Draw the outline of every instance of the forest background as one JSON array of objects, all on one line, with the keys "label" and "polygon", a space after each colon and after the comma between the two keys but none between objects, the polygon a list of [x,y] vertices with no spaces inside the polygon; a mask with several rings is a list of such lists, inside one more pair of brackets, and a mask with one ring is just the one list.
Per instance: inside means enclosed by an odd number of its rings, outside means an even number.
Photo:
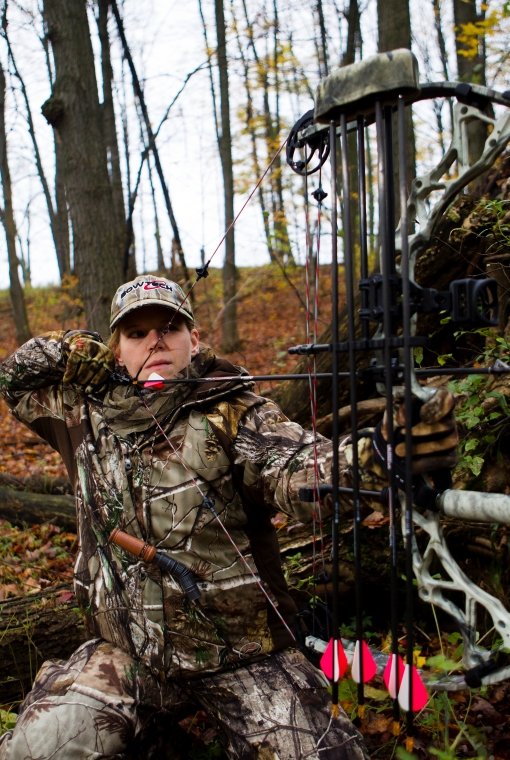
[{"label": "forest background", "polygon": [[[317,82],[336,68],[379,52],[407,46],[418,56],[422,81],[461,80],[505,90],[510,88],[510,3],[469,0],[309,0],[199,0],[195,2],[46,0],[35,2],[9,0],[0,6],[0,217],[5,235],[0,241],[0,361],[29,337],[50,329],[87,327],[108,335],[109,300],[118,285],[138,272],[164,273],[187,287],[195,280],[194,268],[212,258],[210,278],[197,284],[194,303],[203,338],[226,356],[255,372],[277,374],[295,366],[286,347],[307,340],[306,260],[312,270],[319,254],[319,333],[330,324],[330,209],[326,198],[320,218],[311,192],[330,183],[328,168],[305,184],[277,153],[295,120],[312,107]],[[69,583],[76,548],[71,490],[60,457],[11,418],[2,403],[0,466],[0,643],[1,723],[6,728],[42,657],[67,656],[84,635]],[[435,338],[438,350],[425,356],[426,362],[491,361],[497,356],[508,359],[508,218],[510,161],[505,155],[492,174],[470,190],[439,230],[437,243],[420,274],[420,283],[446,288],[452,277],[489,269],[486,251],[496,244],[504,317],[499,330],[487,340],[477,336],[454,357],[439,331]],[[506,727],[510,698],[506,687],[444,701],[434,697],[421,718],[415,747],[420,756],[443,752],[445,757],[510,757]],[[463,437],[461,465],[456,476],[477,490],[506,491],[510,410],[505,405],[510,388],[502,384],[499,412],[487,387],[457,388],[465,402],[458,419]],[[453,551],[460,550],[468,572],[508,604],[508,553],[505,527],[472,533],[452,530]],[[451,135],[451,103],[437,100],[413,108],[413,136],[408,145],[409,177],[429,171],[446,151]],[[310,575],[310,535],[279,515],[276,520],[285,568],[294,593],[306,597]],[[399,743],[390,733],[391,715],[383,689],[374,687],[364,729],[368,745],[381,757],[393,757]],[[384,599],[388,576],[379,566],[387,550],[385,520],[374,515],[364,526],[366,542],[365,571]],[[423,613],[420,657],[459,658],[458,633],[441,620],[440,629]],[[308,384],[288,388],[272,385],[258,388],[276,399],[291,418],[309,423]],[[367,159],[369,242],[373,261],[378,247],[375,136],[369,127]],[[215,757],[210,724],[203,717],[191,720],[195,757]],[[347,604],[352,587],[352,534],[342,536],[341,586]],[[330,388],[319,388],[320,431],[329,434]],[[223,234],[275,156],[269,171],[224,243]],[[342,704],[355,715],[355,694],[346,682]],[[380,399],[363,399],[370,420],[381,410]],[[385,631],[374,626],[372,644],[388,645]],[[472,407],[474,395],[485,397],[486,407]],[[478,151],[488,133],[478,132]],[[310,282],[308,311],[315,296]],[[340,403],[349,404],[345,388]],[[350,203],[356,215],[355,192]]]}]

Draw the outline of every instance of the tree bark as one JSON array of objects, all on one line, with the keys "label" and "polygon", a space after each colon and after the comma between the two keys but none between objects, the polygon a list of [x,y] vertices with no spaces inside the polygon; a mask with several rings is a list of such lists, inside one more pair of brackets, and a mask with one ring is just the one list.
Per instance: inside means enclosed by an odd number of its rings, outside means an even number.
[{"label": "tree bark", "polygon": [[[123,236],[125,232],[126,220],[118,141],[116,127],[112,88],[113,74],[110,51],[110,43],[108,31],[108,16],[110,4],[110,0],[98,0],[98,14],[97,21],[101,50],[101,62],[103,86],[102,123],[112,192],[113,212],[119,236]],[[121,259],[121,267],[124,263],[124,253],[122,249],[118,252]]]},{"label": "tree bark", "polygon": [[[477,13],[476,0],[454,0],[453,5],[454,14],[456,51],[458,77],[459,81],[476,83],[486,85],[485,66],[485,56],[479,51],[475,57],[468,57],[462,53],[467,49],[465,44],[458,39],[458,35],[461,34],[465,25],[474,24],[480,20]],[[470,146],[470,160],[473,164],[481,155],[487,138],[487,125],[479,121],[468,124],[468,131]]]},{"label": "tree bark", "polygon": [[[233,166],[232,160],[228,69],[225,22],[223,0],[215,0],[215,11],[217,42],[217,56],[219,73],[221,128],[219,147],[224,183],[224,199],[225,229],[227,229],[234,219],[234,189]],[[235,247],[234,228],[227,235],[225,243],[225,257],[223,269],[223,280],[224,310],[222,325],[222,350],[228,353],[236,350],[239,346],[239,338],[237,320],[237,304],[235,298],[237,287],[237,273],[235,261]]]},{"label": "tree bark", "polygon": [[123,278],[121,253],[124,240],[116,225],[113,209],[112,191],[109,179],[93,53],[85,2],[81,0],[45,0],[44,11],[55,64],[56,77],[51,96],[42,107],[45,118],[57,131],[61,141],[63,170],[73,228],[74,252],[74,268],[79,280],[88,326],[106,336],[109,332],[110,301]]},{"label": "tree bark", "polygon": [[[411,49],[411,28],[409,6],[409,0],[377,0],[378,32],[378,49],[379,53],[401,48]],[[412,118],[412,109],[410,105],[406,110],[406,133],[407,137],[406,146],[406,175],[408,194],[411,189],[412,182],[416,174],[416,154],[414,132]],[[400,215],[400,204],[398,170],[398,162],[395,162],[395,206],[396,224]],[[394,126],[394,152],[398,157],[398,141],[395,115]]]},{"label": "tree bark", "polygon": [[10,291],[10,295],[13,311],[17,341],[19,346],[31,338],[31,333],[29,328],[23,289],[19,277],[19,265],[16,247],[16,228],[13,209],[12,192],[12,185],[8,163],[7,148],[7,138],[5,122],[5,89],[6,85],[4,71],[0,64],[0,175],[2,183],[4,202],[4,208],[1,214],[7,245]]},{"label": "tree bark", "polygon": [[55,168],[55,195],[54,228],[53,236],[56,249],[58,265],[61,279],[72,272],[71,261],[71,255],[69,227],[69,218],[63,165],[61,141],[58,133],[54,128]]}]

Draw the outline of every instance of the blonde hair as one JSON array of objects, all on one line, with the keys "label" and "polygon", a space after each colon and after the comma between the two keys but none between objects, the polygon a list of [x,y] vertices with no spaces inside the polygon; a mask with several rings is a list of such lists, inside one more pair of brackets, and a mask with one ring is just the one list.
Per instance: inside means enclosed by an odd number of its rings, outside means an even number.
[{"label": "blonde hair", "polygon": [[113,330],[110,337],[107,342],[107,346],[115,353],[120,341],[120,326],[116,325]]},{"label": "blonde hair", "polygon": [[[120,343],[121,327],[122,319],[120,321],[114,328],[112,332],[110,337],[107,342],[107,345],[114,354]],[[192,324],[190,322],[187,318],[183,317],[183,321],[190,332],[192,328],[198,329],[198,326],[196,322]]]}]

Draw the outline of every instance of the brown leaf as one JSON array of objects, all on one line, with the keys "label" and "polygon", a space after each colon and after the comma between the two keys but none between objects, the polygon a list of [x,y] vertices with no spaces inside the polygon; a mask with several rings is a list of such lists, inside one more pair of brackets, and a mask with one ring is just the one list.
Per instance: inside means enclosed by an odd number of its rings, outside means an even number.
[{"label": "brown leaf", "polygon": [[71,600],[74,596],[74,593],[69,591],[62,591],[59,597],[58,596],[55,600],[57,604],[62,604],[66,603]]},{"label": "brown leaf", "polygon": [[490,721],[491,722],[497,722],[502,720],[502,715],[494,708],[492,704],[486,700],[480,697],[478,697],[471,710],[476,714],[482,714],[484,722]]},{"label": "brown leaf", "polygon": [[373,529],[381,527],[389,522],[389,518],[382,513],[377,511],[374,511],[365,518],[362,522],[363,525]]},{"label": "brown leaf", "polygon": [[368,713],[366,725],[364,731],[371,735],[381,733],[383,733],[387,731],[392,722],[392,716],[388,717],[381,713],[375,715]]},{"label": "brown leaf", "polygon": [[271,520],[274,527],[278,530],[286,526],[288,522],[288,516],[282,512],[278,512]]}]

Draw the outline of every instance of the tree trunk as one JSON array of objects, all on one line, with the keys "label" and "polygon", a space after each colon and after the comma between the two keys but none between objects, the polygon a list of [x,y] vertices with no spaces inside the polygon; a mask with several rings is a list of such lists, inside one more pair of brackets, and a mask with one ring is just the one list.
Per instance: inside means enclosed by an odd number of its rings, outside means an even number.
[{"label": "tree trunk", "polygon": [[[263,114],[265,129],[265,137],[268,155],[271,156],[274,148],[272,118],[269,105],[269,93],[268,66],[261,63],[255,43],[252,24],[250,23],[247,9],[246,0],[243,0],[243,5],[248,43],[252,51],[259,82],[263,92]],[[278,263],[279,260],[275,250],[276,244],[276,210],[275,199],[278,192],[274,182],[275,174],[271,171],[270,180],[270,196],[273,212],[273,230],[272,235],[269,224],[269,214],[266,217],[264,226],[268,243],[268,251],[272,262]],[[259,199],[264,197],[259,194]],[[265,207],[262,212],[265,213]]]},{"label": "tree trunk", "polygon": [[[243,69],[243,75],[246,94],[246,130],[250,137],[251,153],[253,172],[256,177],[260,177],[261,173],[257,149],[257,138],[253,104],[253,100],[249,72],[249,67],[241,41],[236,19],[234,18],[236,36],[239,54]],[[271,233],[269,221],[269,214],[266,209],[265,195],[262,182],[258,190],[258,195],[267,247],[270,260],[274,260],[274,254],[272,248]]]},{"label": "tree trunk", "polygon": [[[282,166],[280,153],[275,159],[271,176],[274,183],[274,245],[279,259],[283,265],[294,264],[294,258],[292,252],[288,230],[288,226],[283,195]],[[275,115],[274,126],[272,126],[272,149],[268,157],[270,159],[280,149],[281,131],[279,89],[279,25],[277,0],[273,1],[274,12],[274,58],[273,65],[274,69]]]},{"label": "tree trunk", "polygon": [[[378,32],[378,49],[379,53],[401,48],[411,49],[411,28],[409,8],[409,0],[377,0]],[[416,174],[416,157],[415,142],[412,118],[412,107],[408,106],[406,110],[406,174],[408,193],[411,189],[412,182]],[[395,224],[397,223],[400,215],[400,204],[398,170],[398,163],[395,162],[395,213],[396,217]],[[394,125],[394,152],[398,157],[398,141],[395,114]]]},{"label": "tree trunk", "polygon": [[[356,261],[359,259],[360,244],[359,225],[359,211],[358,174],[357,155],[357,133],[348,133],[348,164],[349,170],[351,238]],[[358,0],[349,0],[347,45],[342,60],[342,66],[353,64],[360,46],[360,28]],[[341,184],[341,160],[339,160],[339,181]]]},{"label": "tree trunk", "polygon": [[33,121],[31,108],[24,81],[18,69],[6,30],[5,37],[14,73],[19,82],[24,101],[27,114],[28,130],[32,141],[37,171],[41,182],[46,203],[55,247],[60,276],[61,280],[70,270],[70,256],[69,233],[67,209],[65,197],[65,188],[62,177],[60,147],[55,132],[55,152],[56,174],[55,182],[56,198],[56,209],[54,205],[49,187],[43,167]]},{"label": "tree trunk", "polygon": [[29,327],[23,290],[19,277],[19,265],[16,247],[16,228],[13,209],[11,177],[8,164],[7,147],[7,139],[5,121],[5,91],[6,85],[4,71],[0,64],[0,175],[2,183],[4,202],[4,207],[1,216],[5,232],[7,248],[11,300],[15,325],[17,342],[20,345],[30,339],[31,335]]},{"label": "tree trunk", "polygon": [[325,21],[322,0],[317,0],[317,12],[319,23],[321,43],[320,48],[320,56],[319,63],[321,72],[321,76],[328,76],[329,72],[327,41],[327,37]]},{"label": "tree trunk", "polygon": [[[149,148],[154,156],[155,166],[159,178],[168,215],[174,238],[178,247],[178,253],[185,281],[184,286],[188,287],[191,282],[182,246],[179,232],[161,162],[156,142],[144,96],[125,34],[123,22],[119,12],[116,0],[109,0],[116,20],[119,35],[122,43],[124,55],[130,69],[135,95],[138,100],[145,124],[149,143]],[[189,299],[193,302],[194,296],[191,290]]]},{"label": "tree trunk", "polygon": [[[433,6],[436,32],[442,67],[445,81],[449,81],[449,75],[448,56],[446,48],[446,43],[443,31],[441,8],[441,0],[432,0]],[[447,98],[450,116],[450,121],[451,129],[453,129],[453,102],[452,98]]]},{"label": "tree trunk", "polygon": [[[220,93],[221,129],[219,148],[224,182],[224,195],[225,229],[227,229],[234,219],[234,185],[231,141],[228,68],[226,45],[226,35],[223,0],[215,0],[215,10],[217,41],[217,54],[219,74]],[[236,350],[239,346],[239,340],[237,320],[237,304],[235,300],[237,285],[237,274],[235,262],[235,247],[234,228],[226,236],[225,247],[225,257],[223,269],[223,279],[224,309],[222,328],[222,350],[228,353]]]},{"label": "tree trunk", "polygon": [[67,199],[64,176],[61,141],[58,133],[54,128],[55,166],[55,206],[53,230],[53,234],[61,280],[66,275],[71,274],[71,259],[69,225],[69,218],[67,204]]},{"label": "tree trunk", "polygon": [[155,238],[157,254],[157,271],[161,274],[167,276],[168,272],[164,261],[159,222],[155,192],[150,159],[148,159],[147,163],[149,179],[151,191],[151,196],[153,207],[154,218]]},{"label": "tree trunk", "polygon": [[[108,31],[108,14],[111,0],[98,0],[98,12],[97,23],[101,48],[101,62],[103,86],[102,123],[112,192],[113,208],[115,223],[119,236],[123,236],[125,232],[126,221],[118,141],[116,127],[112,88],[113,74],[110,51],[110,43]],[[120,249],[121,267],[124,263],[124,251]]]},{"label": "tree trunk", "polygon": [[[453,5],[456,36],[456,52],[458,76],[459,81],[486,85],[485,68],[485,56],[479,52],[475,57],[463,55],[467,49],[467,45],[458,39],[458,35],[462,33],[466,25],[474,24],[480,20],[477,13],[476,0],[454,0]],[[470,160],[472,164],[481,156],[487,137],[487,126],[479,121],[468,125],[468,131],[470,143]]]},{"label": "tree trunk", "polygon": [[79,280],[88,327],[107,336],[109,331],[110,302],[123,277],[121,255],[124,239],[116,224],[103,133],[94,60],[85,2],[81,0],[45,0],[44,11],[55,64],[56,77],[51,96],[44,104],[42,110],[47,120],[57,131],[61,141],[63,170],[73,228],[74,254],[74,268]]}]

